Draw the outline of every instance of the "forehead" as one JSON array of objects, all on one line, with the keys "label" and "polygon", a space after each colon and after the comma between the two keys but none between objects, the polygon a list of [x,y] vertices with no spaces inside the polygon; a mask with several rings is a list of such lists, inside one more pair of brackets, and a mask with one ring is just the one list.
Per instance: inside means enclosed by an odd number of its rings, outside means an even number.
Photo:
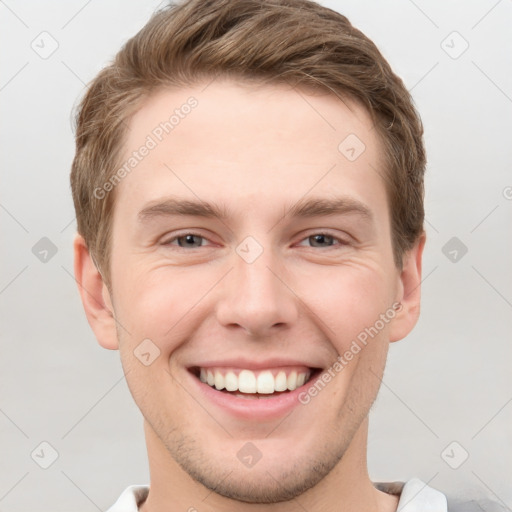
[{"label": "forehead", "polygon": [[120,208],[132,208],[170,193],[194,199],[218,199],[226,204],[238,200],[247,207],[259,204],[295,201],[313,191],[316,196],[350,192],[356,199],[377,202],[384,198],[383,161],[380,143],[369,114],[358,104],[340,99],[331,94],[312,94],[284,85],[257,86],[226,80],[216,80],[212,83],[177,89],[161,89],[145,100],[130,121],[121,164],[128,171],[116,188],[116,202],[124,203]]}]

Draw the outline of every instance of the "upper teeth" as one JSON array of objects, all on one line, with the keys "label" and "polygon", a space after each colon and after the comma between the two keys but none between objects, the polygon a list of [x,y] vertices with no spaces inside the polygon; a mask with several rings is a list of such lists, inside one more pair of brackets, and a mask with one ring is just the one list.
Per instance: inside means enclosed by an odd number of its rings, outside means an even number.
[{"label": "upper teeth", "polygon": [[240,371],[238,375],[233,371],[222,371],[218,369],[208,369],[200,368],[200,380],[205,383],[219,390],[225,389],[228,391],[238,391],[242,393],[253,393],[270,394],[288,390],[292,391],[304,384],[310,376],[311,371],[301,372],[295,371],[287,372],[279,370],[275,376],[270,370],[266,370],[256,373],[250,370],[245,369]]}]

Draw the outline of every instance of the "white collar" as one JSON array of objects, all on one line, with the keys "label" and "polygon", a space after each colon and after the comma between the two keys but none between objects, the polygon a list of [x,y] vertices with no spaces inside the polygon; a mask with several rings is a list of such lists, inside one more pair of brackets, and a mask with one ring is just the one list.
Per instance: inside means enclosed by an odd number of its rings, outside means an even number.
[{"label": "white collar", "polygon": [[[417,478],[413,478],[405,482],[396,482],[388,483],[384,482],[374,483],[375,487],[382,491],[400,496],[398,507],[396,512],[447,512],[447,500],[444,494],[432,488]],[[107,510],[107,512],[138,512],[139,506],[146,500],[149,490],[149,485],[132,485],[125,489],[119,498],[112,507]]]},{"label": "white collar", "polygon": [[404,483],[402,482],[385,483],[387,482],[374,483],[375,487],[382,491],[392,494],[401,495],[396,512],[447,512],[447,499],[445,495],[439,491],[430,487],[418,478],[413,478]]}]

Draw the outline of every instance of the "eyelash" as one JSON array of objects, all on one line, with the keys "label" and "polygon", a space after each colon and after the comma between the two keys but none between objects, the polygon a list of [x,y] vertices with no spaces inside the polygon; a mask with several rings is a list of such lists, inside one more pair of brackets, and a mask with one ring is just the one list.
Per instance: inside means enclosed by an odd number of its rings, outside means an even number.
[{"label": "eyelash", "polygon": [[[301,242],[307,240],[316,236],[322,236],[332,238],[332,240],[338,242],[338,246],[346,246],[350,243],[341,238],[337,237],[333,235],[328,232],[320,231],[321,232],[316,232],[301,239]],[[187,236],[194,236],[204,240],[208,239],[202,235],[198,233],[192,232],[187,232],[182,234],[177,235],[167,241],[162,243],[162,245],[167,246],[175,245],[173,243],[181,238],[185,238]],[[199,249],[203,247],[192,247],[189,249],[185,247],[181,247],[176,245],[175,248],[187,250],[194,249]],[[337,247],[333,245],[322,249],[331,249]],[[316,247],[311,246],[309,247],[315,249]]]}]

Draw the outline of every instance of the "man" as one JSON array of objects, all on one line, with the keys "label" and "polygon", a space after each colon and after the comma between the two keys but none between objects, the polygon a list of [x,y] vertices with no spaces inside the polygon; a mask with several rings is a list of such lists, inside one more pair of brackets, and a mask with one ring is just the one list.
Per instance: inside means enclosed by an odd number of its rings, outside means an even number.
[{"label": "man", "polygon": [[446,511],[446,496],[417,479],[389,484],[371,482],[366,465],[368,414],[380,386],[389,343],[404,338],[415,326],[419,315],[422,253],[425,241],[423,203],[425,158],[421,122],[407,90],[371,41],[336,12],[304,0],[192,0],[159,11],[94,80],[80,106],[71,181],[78,226],[75,242],[75,272],[87,318],[101,346],[119,350],[128,386],[143,415],[151,476],[150,486],[129,486],[110,511],[363,511]]}]

